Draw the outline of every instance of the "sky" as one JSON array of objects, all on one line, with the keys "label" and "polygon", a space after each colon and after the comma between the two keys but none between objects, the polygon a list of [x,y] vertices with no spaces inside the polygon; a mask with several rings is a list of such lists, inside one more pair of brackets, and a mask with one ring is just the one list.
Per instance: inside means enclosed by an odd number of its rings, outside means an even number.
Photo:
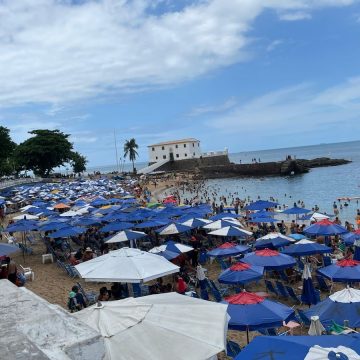
[{"label": "sky", "polygon": [[8,127],[14,140],[19,143],[30,136],[28,132],[35,129],[58,129],[70,135],[75,149],[86,156],[90,166],[115,164],[114,132],[121,156],[124,140],[134,137],[139,145],[139,161],[148,161],[147,145],[162,141],[193,137],[200,139],[203,151],[224,150],[235,152],[358,140],[360,128],[360,1],[347,0],[0,0],[0,125]]}]

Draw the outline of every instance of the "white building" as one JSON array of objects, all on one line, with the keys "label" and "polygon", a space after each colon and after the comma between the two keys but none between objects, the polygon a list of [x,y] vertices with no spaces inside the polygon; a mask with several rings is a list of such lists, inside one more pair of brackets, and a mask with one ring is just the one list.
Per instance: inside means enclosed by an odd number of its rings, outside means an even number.
[{"label": "white building", "polygon": [[148,146],[149,156],[149,163],[155,163],[163,161],[190,159],[193,158],[201,158],[202,154],[200,146],[200,141],[194,138],[190,138],[178,140],[168,141],[150,145]]}]

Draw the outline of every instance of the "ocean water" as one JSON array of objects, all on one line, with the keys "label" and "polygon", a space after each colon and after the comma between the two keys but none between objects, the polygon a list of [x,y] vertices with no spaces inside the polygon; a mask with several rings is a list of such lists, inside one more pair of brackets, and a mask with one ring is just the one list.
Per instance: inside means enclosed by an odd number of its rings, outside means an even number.
[{"label": "ocean water", "polygon": [[[237,191],[239,197],[243,199],[249,196],[254,200],[258,198],[267,199],[271,196],[278,200],[279,204],[285,204],[290,207],[299,200],[304,201],[306,208],[310,209],[318,205],[321,211],[330,214],[334,214],[332,205],[335,200],[340,205],[337,200],[340,197],[360,197],[360,141],[352,142],[291,148],[260,151],[244,152],[230,154],[230,160],[235,163],[251,163],[252,158],[259,159],[263,162],[284,160],[287,155],[298,158],[311,159],[319,157],[344,158],[352,161],[352,163],[334,167],[314,168],[308,173],[299,175],[283,177],[237,178],[225,179],[213,179],[206,181],[206,186],[210,189],[216,189],[218,197],[222,195],[230,199],[229,195]],[[353,224],[357,208],[360,208],[360,201],[353,200],[348,202],[349,206],[343,208],[340,212],[339,216],[342,221],[348,220]]]},{"label": "ocean water", "polygon": [[[344,158],[352,161],[352,163],[334,167],[328,167],[311,169],[309,173],[294,176],[280,177],[236,178],[206,180],[206,187],[216,191],[217,197],[225,196],[230,200],[235,192],[237,196],[243,199],[249,196],[254,200],[258,198],[267,199],[271,196],[278,200],[281,205],[285,204],[290,207],[299,200],[304,201],[306,208],[310,209],[318,205],[321,211],[329,214],[333,213],[332,203],[340,197],[360,197],[360,141],[351,142],[279,149],[234,153],[229,155],[231,161],[235,163],[251,163],[252,158],[259,159],[263,162],[284,160],[287,155],[298,158],[311,159],[319,157]],[[357,208],[360,208],[358,201],[354,200],[349,202],[349,206],[343,208],[340,212],[339,216],[342,221],[348,220],[353,224]],[[89,168],[88,173],[97,170],[104,172],[115,171],[116,165],[103,167]],[[146,166],[146,163],[138,163],[134,165],[139,169]],[[131,170],[132,166],[130,163],[125,165],[125,170]],[[192,198],[191,194],[184,193],[184,198]]]}]

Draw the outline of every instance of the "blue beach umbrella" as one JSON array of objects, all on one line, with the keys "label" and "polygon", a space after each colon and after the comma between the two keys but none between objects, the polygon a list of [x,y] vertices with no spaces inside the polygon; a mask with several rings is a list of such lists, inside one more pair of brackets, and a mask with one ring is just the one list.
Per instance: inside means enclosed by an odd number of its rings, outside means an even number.
[{"label": "blue beach umbrella", "polygon": [[242,261],[252,265],[263,266],[267,270],[279,270],[292,267],[292,266],[296,265],[296,260],[292,257],[288,255],[280,253],[277,251],[269,249],[264,249],[262,250],[258,250],[254,252],[245,255]]},{"label": "blue beach umbrella", "polygon": [[295,240],[298,241],[304,239],[306,239],[306,236],[302,234],[295,233],[293,234],[289,234],[288,237],[290,237]]},{"label": "blue beach umbrella", "polygon": [[109,213],[101,218],[102,223],[103,222],[108,221],[129,221],[129,215],[125,213],[119,212],[111,212],[113,213]]},{"label": "blue beach umbrella", "polygon": [[44,231],[42,232],[57,230],[61,228],[67,227],[68,226],[66,223],[58,221],[49,221],[49,222],[39,225],[38,230],[39,231]]},{"label": "blue beach umbrella", "polygon": [[250,218],[263,217],[272,217],[276,215],[278,213],[274,212],[273,212],[265,210],[261,210],[259,211],[258,211],[249,215]]},{"label": "blue beach umbrella", "polygon": [[356,240],[354,243],[354,251],[353,260],[360,261],[360,240]]},{"label": "blue beach umbrella", "polygon": [[160,246],[159,248],[162,248],[169,251],[180,254],[188,252],[194,250],[194,248],[190,246],[179,243],[177,243],[172,240],[168,240],[165,244]]},{"label": "blue beach umbrella", "polygon": [[232,284],[241,284],[243,285],[247,283],[261,279],[263,276],[264,268],[259,266],[251,265],[243,262],[239,262],[222,272],[218,278],[219,283]]},{"label": "blue beach umbrella", "polygon": [[321,323],[327,328],[331,327],[334,322],[338,324],[343,324],[345,319],[349,321],[349,327],[354,328],[360,327],[360,319],[359,315],[360,309],[360,290],[359,290],[348,287],[340,291],[336,292],[304,312],[304,315],[310,320],[312,316],[319,316]]},{"label": "blue beach umbrella", "polygon": [[350,334],[348,335],[333,335],[311,336],[258,336],[253,339],[250,344],[243,348],[234,360],[247,360],[251,359],[264,360],[302,360],[306,359],[331,360],[352,360],[360,357],[360,334]]},{"label": "blue beach umbrella", "polygon": [[291,244],[294,240],[280,233],[270,233],[258,239],[257,239],[255,243],[255,248],[258,249],[263,249],[267,248],[274,249],[282,247]]},{"label": "blue beach umbrella", "polygon": [[72,227],[68,226],[60,229],[48,235],[51,238],[62,238],[74,236],[78,236],[84,232],[85,232],[85,229],[84,228],[76,227]]},{"label": "blue beach umbrella", "polygon": [[231,220],[233,219],[224,220],[226,219],[219,219],[221,220],[217,220],[203,226],[201,226],[205,229],[210,230],[214,230],[223,228],[231,226],[234,226],[241,227],[240,222],[235,219]]},{"label": "blue beach umbrella", "polygon": [[354,245],[354,243],[356,240],[360,240],[360,229],[357,230],[343,235],[341,237],[345,244],[349,246]]},{"label": "blue beach umbrella", "polygon": [[280,220],[269,217],[255,217],[250,219],[249,218],[248,222],[253,223],[272,223]]},{"label": "blue beach umbrella", "polygon": [[184,221],[180,223],[184,225],[193,228],[198,228],[210,223],[211,221],[206,219],[198,218],[191,218]]},{"label": "blue beach umbrella", "polygon": [[80,218],[73,221],[72,224],[78,226],[89,226],[100,225],[102,220],[94,218],[90,217],[82,217],[84,218]]},{"label": "blue beach umbrella", "polygon": [[342,282],[347,283],[356,282],[360,281],[360,262],[350,259],[344,259],[338,261],[334,264],[323,267],[317,270],[318,273],[334,282]]},{"label": "blue beach umbrella", "polygon": [[175,223],[171,223],[155,231],[160,235],[169,235],[181,233],[191,230],[191,227],[190,227],[180,224]]},{"label": "blue beach umbrella", "polygon": [[101,232],[109,232],[126,230],[131,228],[134,227],[134,224],[127,222],[113,222],[106,225],[99,230]]},{"label": "blue beach umbrella", "polygon": [[163,226],[169,223],[171,221],[161,220],[157,220],[153,219],[155,220],[149,220],[135,225],[134,227],[140,229],[158,227]]},{"label": "blue beach umbrella", "polygon": [[234,255],[236,255],[248,252],[251,249],[247,246],[243,245],[238,245],[234,243],[232,243],[226,242],[220,246],[210,251],[208,251],[207,255],[213,257],[236,256]]},{"label": "blue beach umbrella", "polygon": [[20,220],[15,223],[9,225],[4,231],[9,232],[21,232],[32,231],[37,229],[37,224],[35,221],[31,220]]},{"label": "blue beach umbrella", "polygon": [[298,207],[295,207],[287,209],[281,212],[284,214],[292,214],[297,215],[302,214],[306,214],[311,212],[311,210],[306,209]]},{"label": "blue beach umbrella", "polygon": [[304,233],[308,235],[316,236],[319,235],[329,236],[334,235],[339,235],[347,233],[348,231],[347,229],[326,219],[315,223],[304,229]]},{"label": "blue beach umbrella", "polygon": [[260,200],[258,200],[244,207],[245,210],[261,210],[275,207],[279,204],[275,202]]},{"label": "blue beach umbrella", "polygon": [[20,250],[20,248],[18,246],[10,244],[0,243],[0,257],[5,256],[7,256]]},{"label": "blue beach umbrella", "polygon": [[249,331],[254,331],[254,330],[278,327],[282,326],[283,322],[293,316],[294,310],[286,305],[266,299],[253,293],[244,291],[240,293],[226,298],[225,299],[224,303],[229,303],[227,312],[230,318],[228,325],[229,330],[238,330],[247,332],[247,339],[249,343]]},{"label": "blue beach umbrella", "polygon": [[221,212],[209,218],[209,219],[213,221],[220,220],[226,218],[239,218],[240,215],[232,213],[226,212]]},{"label": "blue beach umbrella", "polygon": [[307,256],[315,254],[320,254],[329,253],[333,252],[331,248],[323,244],[320,244],[310,240],[304,239],[299,241],[295,244],[289,246],[285,248],[282,252],[289,255],[294,256]]},{"label": "blue beach umbrella", "polygon": [[302,277],[303,281],[303,285],[301,297],[301,302],[308,305],[313,305],[317,304],[318,300],[314,286],[312,281],[310,269],[308,264],[306,263],[305,262]]}]

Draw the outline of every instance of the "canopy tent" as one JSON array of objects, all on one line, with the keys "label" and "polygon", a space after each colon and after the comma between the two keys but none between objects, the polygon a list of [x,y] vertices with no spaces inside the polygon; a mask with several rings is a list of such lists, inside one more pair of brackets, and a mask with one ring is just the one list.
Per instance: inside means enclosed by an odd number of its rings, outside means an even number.
[{"label": "canopy tent", "polygon": [[249,343],[249,336],[248,332],[253,330],[279,327],[283,325],[283,321],[288,320],[294,313],[293,309],[283,304],[269,300],[250,292],[243,291],[243,292],[225,298],[225,302],[229,304],[228,309],[228,314],[230,318],[228,325],[230,330],[236,330],[247,331],[247,339]]},{"label": "canopy tent", "polygon": [[241,284],[243,285],[247,283],[261,279],[263,276],[264,268],[260,266],[252,265],[245,263],[240,261],[224,271],[219,275],[218,280],[220,283],[231,284]]},{"label": "canopy tent", "polygon": [[236,256],[234,255],[236,255],[248,252],[250,249],[248,246],[244,245],[238,245],[235,243],[226,242],[220,246],[207,252],[207,255],[211,257]]},{"label": "canopy tent", "polygon": [[134,240],[142,238],[146,236],[147,236],[147,234],[143,232],[136,231],[130,230],[124,230],[109,238],[104,242],[107,243],[116,243]]},{"label": "canopy tent", "polygon": [[339,235],[347,233],[348,231],[347,229],[326,219],[315,223],[304,229],[304,233],[308,235],[312,235],[316,236],[321,235],[328,236],[335,235]]},{"label": "canopy tent", "polygon": [[162,257],[156,255],[151,253],[141,251],[136,249],[126,247],[121,249],[109,252],[109,253],[79,264],[75,266],[81,277],[87,281],[102,282],[113,282],[136,283],[146,282],[157,278],[179,272],[179,267],[173,264]]},{"label": "canopy tent", "polygon": [[147,360],[151,359],[162,360],[181,360],[185,358],[189,360],[209,359],[225,349],[226,345],[227,319],[226,305],[193,298],[173,293],[167,293],[137,298],[131,298],[94,305],[74,314],[74,316],[101,334],[104,340],[107,351],[105,360],[115,359],[120,360],[134,359],[139,360]]},{"label": "canopy tent", "polygon": [[247,360],[251,359],[272,360],[325,360],[329,359],[358,360],[360,357],[360,334],[354,334],[352,335],[334,335],[312,336],[259,336],[253,339],[251,343],[244,348],[234,360]]},{"label": "canopy tent", "polygon": [[323,244],[320,244],[311,240],[303,239],[294,244],[289,246],[285,248],[282,252],[289,255],[294,256],[307,256],[315,254],[320,254],[333,252],[331,248]]},{"label": "canopy tent", "polygon": [[255,247],[256,249],[273,248],[275,249],[281,247],[288,245],[295,241],[295,240],[287,236],[280,233],[274,232],[276,233],[270,233],[264,236],[257,239],[256,238]]},{"label": "canopy tent", "polygon": [[312,316],[319,316],[321,322],[325,327],[329,328],[334,322],[338,324],[343,324],[345,319],[349,321],[349,327],[356,328],[360,326],[360,319],[359,315],[360,303],[360,290],[359,290],[348,287],[340,291],[336,292],[304,312],[304,315],[310,320]]},{"label": "canopy tent", "polygon": [[267,249],[262,250],[258,250],[254,252],[245,255],[242,261],[252,265],[263,266],[267,270],[279,270],[291,267],[296,264],[296,260],[292,257],[288,255],[280,253],[278,251]]},{"label": "canopy tent", "polygon": [[334,264],[321,268],[317,270],[318,273],[334,282],[343,282],[348,283],[360,281],[360,262],[355,260],[349,259],[345,259],[338,261]]},{"label": "canopy tent", "polygon": [[229,226],[222,228],[209,232],[209,236],[210,235],[225,237],[240,237],[244,238],[252,235],[252,232],[242,229],[236,226]]}]

